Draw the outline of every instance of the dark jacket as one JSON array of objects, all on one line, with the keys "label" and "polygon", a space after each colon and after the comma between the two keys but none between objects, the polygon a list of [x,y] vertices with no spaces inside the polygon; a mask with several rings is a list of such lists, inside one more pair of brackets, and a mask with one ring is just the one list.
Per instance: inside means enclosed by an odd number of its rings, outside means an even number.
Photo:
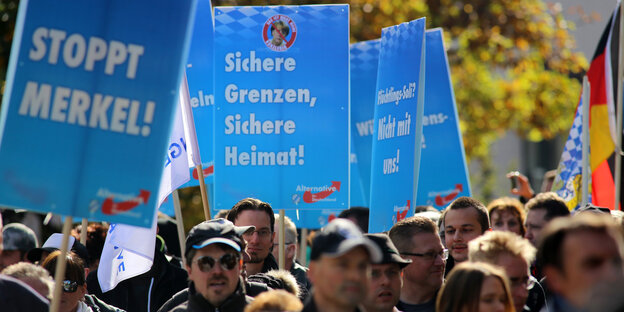
[{"label": "dark jacket", "polygon": [[276,260],[272,254],[273,253],[269,253],[267,257],[264,261],[263,264],[262,268],[260,273],[267,273],[268,271],[275,270],[279,270],[279,266]]},{"label": "dark jacket", "polygon": [[[189,289],[187,288],[177,293],[170,299],[161,306],[158,312],[168,312],[173,310],[174,308],[188,300],[188,295]],[[260,283],[245,281],[245,291],[248,296],[254,297],[262,292],[266,291],[271,290],[267,285]]]},{"label": "dark jacket", "polygon": [[300,298],[303,302],[306,299],[312,286],[312,285],[307,276],[307,268],[303,266],[296,262],[294,262],[290,270],[290,272],[296,279],[300,289]]},{"label": "dark jacket", "polygon": [[46,299],[24,283],[14,278],[0,274],[0,310],[8,312],[32,311],[37,312],[47,312],[49,308],[49,304]]},{"label": "dark jacket", "polygon": [[130,312],[156,311],[161,306],[177,292],[187,287],[187,279],[188,275],[186,271],[169,263],[162,252],[156,251],[154,257],[154,261],[150,271],[119,283],[115,288],[105,293],[102,293],[97,277],[97,270],[91,272],[87,278],[88,293],[95,295],[106,303],[120,308]]},{"label": "dark jacket", "polygon": [[107,304],[103,301],[97,298],[96,296],[87,294],[84,298],[84,303],[88,306],[94,311],[92,312],[125,312],[125,311],[116,307]]},{"label": "dark jacket", "polygon": [[253,298],[246,296],[242,281],[241,279],[236,290],[227,298],[225,300],[220,306],[216,307],[209,303],[201,294],[196,292],[193,282],[189,282],[188,294],[189,296],[187,301],[179,305],[172,310],[174,312],[196,311],[209,312],[242,312],[247,304],[251,302]]}]

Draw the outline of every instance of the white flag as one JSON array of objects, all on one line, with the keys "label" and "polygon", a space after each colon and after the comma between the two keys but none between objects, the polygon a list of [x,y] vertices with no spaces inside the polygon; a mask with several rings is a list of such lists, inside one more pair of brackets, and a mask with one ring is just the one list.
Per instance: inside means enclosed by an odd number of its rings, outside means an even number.
[{"label": "white flag", "polygon": [[[111,224],[103,249],[97,275],[102,292],[106,292],[114,288],[122,281],[144,273],[150,270],[154,259],[157,218],[157,208],[151,228],[136,227],[123,224]],[[159,206],[171,192],[190,180],[189,167],[195,167],[187,150],[197,150],[197,142],[195,134],[194,124],[186,122],[189,118],[185,113],[190,113],[190,120],[192,123],[192,112],[190,112],[190,105],[188,89],[185,76],[180,87],[180,96],[173,129],[170,138],[170,142],[165,163],[165,168],[162,175],[158,197]]]}]

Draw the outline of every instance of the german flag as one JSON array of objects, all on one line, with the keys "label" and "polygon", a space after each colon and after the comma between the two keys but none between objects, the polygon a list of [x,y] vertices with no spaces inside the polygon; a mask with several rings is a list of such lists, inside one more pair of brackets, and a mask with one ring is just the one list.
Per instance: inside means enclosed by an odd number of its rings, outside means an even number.
[{"label": "german flag", "polygon": [[616,208],[614,204],[615,196],[614,174],[615,170],[616,106],[617,89],[613,87],[617,85],[619,33],[619,2],[602,35],[593,57],[587,74],[591,89],[590,104],[590,133],[590,149],[591,185],[592,201],[595,205],[612,209]]}]

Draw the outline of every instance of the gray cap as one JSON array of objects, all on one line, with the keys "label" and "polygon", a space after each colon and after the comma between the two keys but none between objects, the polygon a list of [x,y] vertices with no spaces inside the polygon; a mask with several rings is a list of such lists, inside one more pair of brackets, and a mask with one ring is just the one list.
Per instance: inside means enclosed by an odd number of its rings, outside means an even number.
[{"label": "gray cap", "polygon": [[3,236],[3,244],[4,250],[13,250],[28,251],[31,249],[38,247],[38,242],[35,234],[33,230],[24,225],[20,223],[10,223],[5,226],[2,232]]}]

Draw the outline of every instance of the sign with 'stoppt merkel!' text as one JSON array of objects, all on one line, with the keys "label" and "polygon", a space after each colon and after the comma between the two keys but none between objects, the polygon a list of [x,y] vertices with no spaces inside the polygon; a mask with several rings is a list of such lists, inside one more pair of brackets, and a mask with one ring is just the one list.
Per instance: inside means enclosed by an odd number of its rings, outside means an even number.
[{"label": "sign with 'stoppt merkel!' text", "polygon": [[398,221],[413,213],[417,188],[422,134],[425,70],[425,18],[382,29],[382,34],[379,59],[374,117],[374,125],[371,167],[371,171],[369,232],[374,233],[387,231]]},{"label": "sign with 'stoppt merkel!' text", "polygon": [[53,1],[31,0],[20,3],[2,108],[0,138],[0,205],[84,218],[150,227],[158,201],[159,182],[167,160],[166,154],[184,60],[187,54],[191,20],[195,4],[194,0],[152,2],[143,0],[133,1],[106,0],[84,2],[75,0]]},{"label": "sign with 'stoppt merkel!' text", "polygon": [[442,29],[434,29],[426,31],[426,42],[425,97],[423,124],[423,142],[422,146],[416,205],[431,205],[438,209],[442,209],[455,199],[462,196],[471,196],[470,187],[463,145],[449,68],[444,45]]},{"label": "sign with 'stoppt merkel!' text", "polygon": [[239,200],[246,197],[256,197],[271,204],[274,209],[346,209],[349,201],[349,47],[348,5],[313,5],[309,6],[225,7],[215,8],[215,106],[215,204],[217,209],[229,209]]}]

